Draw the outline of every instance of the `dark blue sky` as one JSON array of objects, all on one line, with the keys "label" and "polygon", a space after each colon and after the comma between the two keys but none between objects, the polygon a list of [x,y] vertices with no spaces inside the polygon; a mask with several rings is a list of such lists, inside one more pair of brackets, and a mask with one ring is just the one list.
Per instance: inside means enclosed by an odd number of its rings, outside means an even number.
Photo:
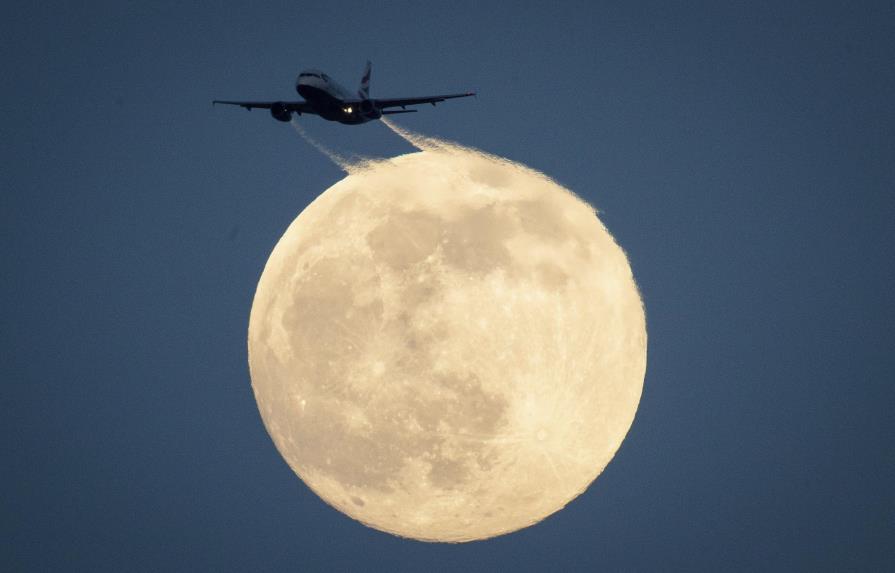
[{"label": "dark blue sky", "polygon": [[[895,232],[895,8],[887,2],[616,3],[393,2],[383,7],[366,4],[118,2],[6,3],[0,29],[3,128],[0,213],[3,467],[0,562],[7,571],[554,570],[882,570],[895,563],[895,389]],[[319,501],[283,462],[263,428],[250,388],[244,342],[254,287],[271,248],[297,213],[342,174],[286,125],[260,112],[210,107],[213,98],[292,98],[294,77],[303,67],[319,67],[353,87],[367,58],[374,61],[372,92],[383,97],[478,89],[480,96],[400,118],[407,128],[472,145],[541,170],[592,202],[628,254],[645,300],[650,337],[647,379],[636,422],[613,463],[584,495],[538,526],[487,542],[450,546],[401,540],[357,524]],[[302,118],[311,134],[342,152],[388,156],[411,150],[381,124],[348,127]]]}]

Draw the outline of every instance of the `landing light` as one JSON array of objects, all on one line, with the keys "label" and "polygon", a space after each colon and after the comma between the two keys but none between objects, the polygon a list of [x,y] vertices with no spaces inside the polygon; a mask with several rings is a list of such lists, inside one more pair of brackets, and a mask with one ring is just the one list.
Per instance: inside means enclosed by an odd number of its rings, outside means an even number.
[{"label": "landing light", "polygon": [[349,106],[343,108],[343,112],[347,114],[351,114],[353,110],[353,107]]}]

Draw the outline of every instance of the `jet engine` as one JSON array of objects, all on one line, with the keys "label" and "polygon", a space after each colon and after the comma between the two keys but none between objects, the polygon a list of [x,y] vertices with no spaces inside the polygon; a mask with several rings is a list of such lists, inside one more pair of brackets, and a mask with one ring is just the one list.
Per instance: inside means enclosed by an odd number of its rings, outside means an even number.
[{"label": "jet engine", "polygon": [[371,119],[378,119],[382,115],[380,110],[376,108],[372,101],[367,99],[361,101],[360,106],[359,104],[361,114],[365,117]]},{"label": "jet engine", "polygon": [[283,102],[277,102],[271,105],[270,112],[271,116],[277,120],[283,122],[290,122],[292,113]]}]

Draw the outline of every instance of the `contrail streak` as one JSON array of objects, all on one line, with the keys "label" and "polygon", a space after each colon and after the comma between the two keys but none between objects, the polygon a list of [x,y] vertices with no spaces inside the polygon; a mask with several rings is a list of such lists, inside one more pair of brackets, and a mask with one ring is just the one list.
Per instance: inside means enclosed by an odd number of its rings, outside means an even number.
[{"label": "contrail streak", "polygon": [[436,139],[420,135],[398,126],[386,117],[383,117],[379,120],[397,135],[418,149],[422,151],[436,150],[444,147],[444,143]]},{"label": "contrail streak", "polygon": [[298,134],[310,144],[326,156],[341,169],[347,173],[350,172],[353,165],[351,161],[330,149],[310,136],[303,127],[299,124],[297,120],[293,118],[290,123]]}]

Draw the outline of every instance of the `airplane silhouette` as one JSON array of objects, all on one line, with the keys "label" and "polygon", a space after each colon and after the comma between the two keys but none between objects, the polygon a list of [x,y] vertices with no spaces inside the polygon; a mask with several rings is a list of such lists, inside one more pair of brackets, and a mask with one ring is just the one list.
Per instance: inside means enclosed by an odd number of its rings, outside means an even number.
[{"label": "airplane silhouette", "polygon": [[[237,105],[250,111],[255,108],[268,109],[273,117],[279,121],[288,122],[292,119],[292,114],[313,114],[328,120],[350,125],[360,124],[379,119],[384,115],[416,112],[415,108],[407,111],[406,106],[428,103],[432,105],[449,99],[475,96],[475,92],[404,98],[371,98],[369,94],[371,64],[368,60],[357,93],[351,94],[326,74],[318,70],[305,70],[298,75],[296,82],[296,90],[305,100],[289,102],[282,101],[266,102],[231,101],[213,100],[213,104]],[[399,110],[388,109],[401,107]]]}]

